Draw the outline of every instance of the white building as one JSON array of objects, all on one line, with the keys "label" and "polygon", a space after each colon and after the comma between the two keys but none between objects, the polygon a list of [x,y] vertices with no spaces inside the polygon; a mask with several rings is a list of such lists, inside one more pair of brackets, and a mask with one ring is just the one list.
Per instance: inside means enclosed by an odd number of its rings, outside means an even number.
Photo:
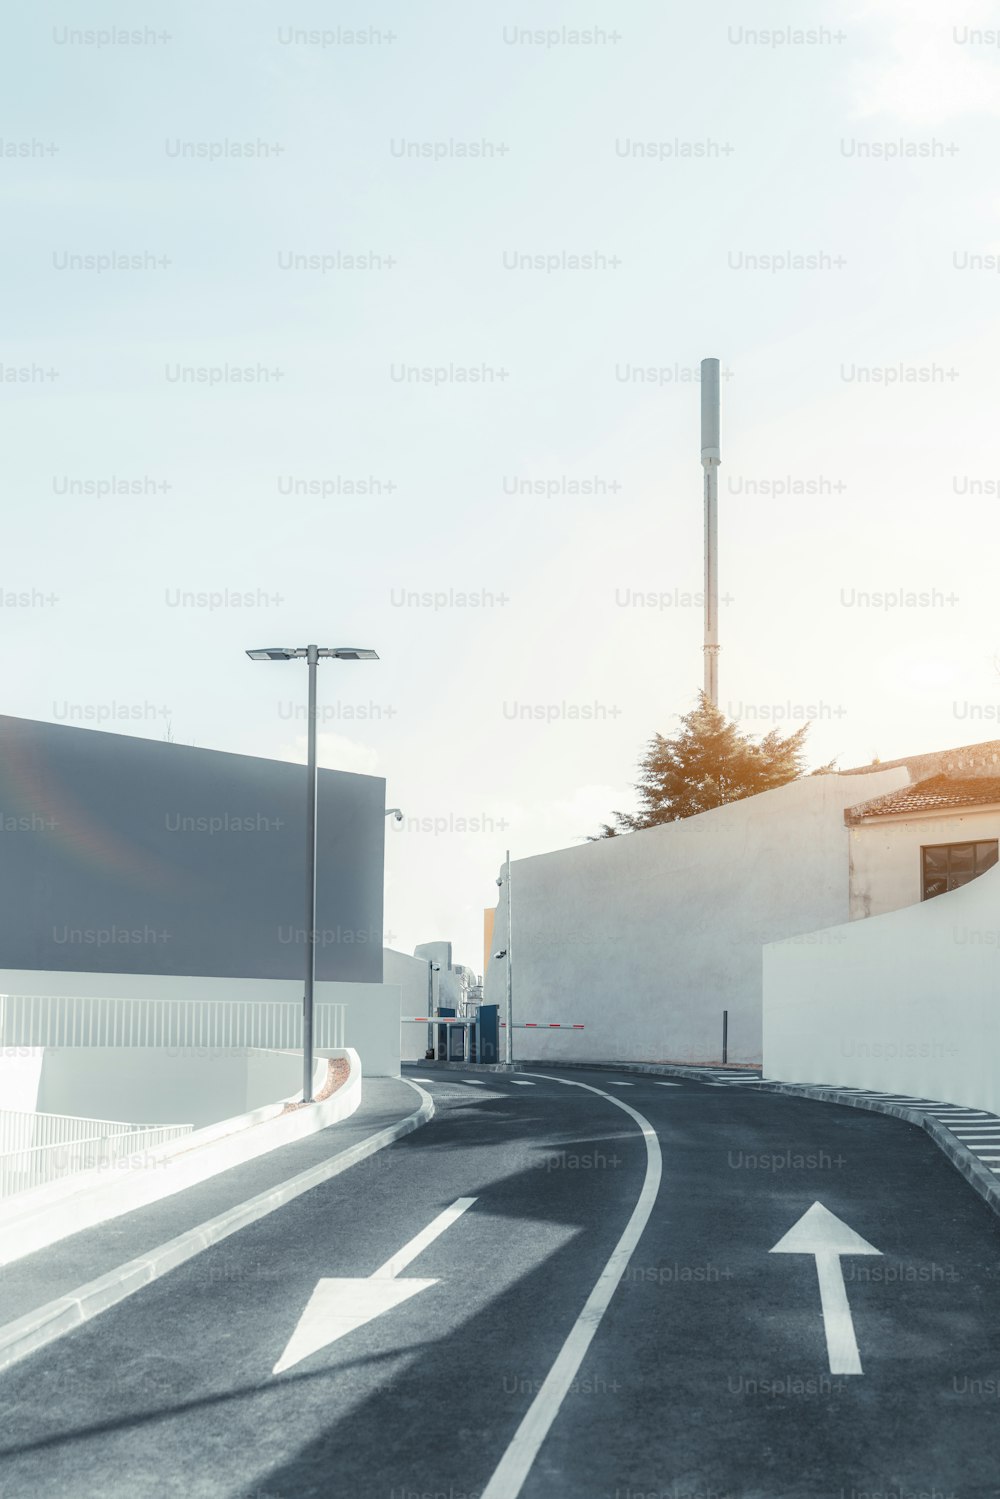
[{"label": "white building", "polygon": [[[766,942],[822,949],[825,931],[958,888],[996,863],[1000,823],[1000,741],[806,778],[772,791],[659,827],[512,862],[514,1020],[584,1024],[584,1031],[516,1031],[515,1056],[534,1059],[720,1062],[724,1015],[728,1025],[728,1061],[754,1063],[762,1061],[763,957]],[[505,961],[493,959],[485,975],[485,1002],[503,1004]],[[495,915],[497,931],[506,930],[506,885]]]}]

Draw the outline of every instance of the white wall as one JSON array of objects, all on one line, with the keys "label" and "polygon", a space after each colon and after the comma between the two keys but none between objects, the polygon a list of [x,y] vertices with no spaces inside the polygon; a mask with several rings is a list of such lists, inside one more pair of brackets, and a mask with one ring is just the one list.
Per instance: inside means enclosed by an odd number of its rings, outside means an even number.
[{"label": "white wall", "polygon": [[851,919],[883,914],[919,902],[921,898],[921,848],[926,845],[1000,838],[1000,809],[974,809],[948,816],[918,817],[904,819],[882,818],[850,828],[851,872]]},{"label": "white wall", "polygon": [[[723,1010],[729,1010],[729,1060],[761,1060],[761,947],[764,942],[848,920],[848,840],[843,808],[909,784],[905,767],[863,775],[808,777],[770,792],[661,827],[512,862],[514,1019],[585,1023],[584,1032],[514,1032],[514,1056],[526,1059],[719,1061]],[[485,976],[485,1002],[503,1004],[506,960],[492,960]],[[494,931],[506,932],[506,889],[504,885]]]},{"label": "white wall", "polygon": [[0,1046],[0,1108],[22,1112],[34,1112],[38,1107],[37,1099],[40,1085],[44,1050],[40,1047]]},{"label": "white wall", "polygon": [[797,943],[772,944],[764,948],[764,1070],[769,1078],[805,1083],[839,1084],[935,1099],[1000,1112],[1000,866],[961,889],[897,911],[814,934]]},{"label": "white wall", "polygon": [[[233,979],[151,975],[0,969],[0,994],[88,996],[174,1000],[210,1000],[281,1001],[301,1004],[303,987],[299,980]],[[346,1005],[346,1045],[358,1051],[365,1076],[399,1076],[399,987],[395,984],[318,982],[315,986],[315,1003],[334,1002]]]},{"label": "white wall", "polygon": [[326,1001],[347,1005],[346,1026],[346,1045],[355,1049],[360,1057],[364,1077],[380,1076],[398,1077],[400,1073],[400,1034],[401,992],[399,984],[387,983],[382,984],[321,982],[315,985],[316,1004]]},{"label": "white wall", "polygon": [[[383,954],[383,970],[385,982],[399,985],[401,993],[400,1015],[426,1014],[428,1003],[428,960],[385,948]],[[422,1061],[425,1055],[427,1040],[427,1025],[405,1024],[400,1027],[401,1059],[411,1061]]]},{"label": "white wall", "polygon": [[45,1049],[37,1105],[39,1111],[145,1124],[192,1124],[196,1128],[240,1115],[295,1094],[301,1090],[302,1064],[299,1054],[245,1049],[86,1048]]}]

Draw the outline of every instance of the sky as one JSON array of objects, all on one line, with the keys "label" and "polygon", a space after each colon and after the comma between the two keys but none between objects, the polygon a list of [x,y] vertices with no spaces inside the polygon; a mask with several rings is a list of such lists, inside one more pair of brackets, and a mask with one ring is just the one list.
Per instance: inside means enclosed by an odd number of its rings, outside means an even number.
[{"label": "sky", "polygon": [[303,759],[305,671],[301,663],[251,664],[245,648],[273,644],[370,646],[381,660],[320,667],[321,764],[386,777],[388,805],[405,811],[387,830],[386,941],[397,949],[448,938],[457,961],[482,969],[482,919],[501,861],[577,844],[633,799],[636,763],[651,734],[673,732],[702,685],[702,507],[697,370],[704,356],[722,360],[720,706],[754,734],[811,721],[808,762],[848,765],[1000,737],[1000,626],[995,607],[1000,461],[996,440],[1000,211],[1000,20],[980,0],[688,6],[627,0],[589,10],[552,0],[499,9],[457,3],[100,5],[85,10],[19,4],[9,11],[0,152],[5,518],[0,594],[1,712],[264,756]]}]

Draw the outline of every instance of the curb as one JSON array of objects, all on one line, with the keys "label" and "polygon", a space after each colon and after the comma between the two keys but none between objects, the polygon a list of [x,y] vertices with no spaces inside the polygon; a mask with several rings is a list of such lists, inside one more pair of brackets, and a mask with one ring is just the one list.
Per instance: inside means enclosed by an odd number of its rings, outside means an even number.
[{"label": "curb", "polygon": [[415,1112],[333,1157],[228,1210],[98,1278],[0,1328],[0,1371],[55,1341],[197,1255],[355,1165],[426,1123],[435,1114],[432,1097],[414,1083],[407,1083],[420,1095],[421,1105]]},{"label": "curb", "polygon": [[[863,1097],[825,1085],[810,1085],[759,1079],[753,1084],[754,1090],[801,1097],[887,1115],[916,1126],[926,1132],[973,1189],[996,1215],[1000,1217],[1000,1178],[996,1177],[941,1123],[918,1108],[870,1097]],[[566,1068],[590,1070],[613,1070],[643,1074],[680,1076],[705,1083],[704,1069],[679,1065],[617,1062],[605,1063],[568,1063],[558,1064]],[[931,1105],[938,1101],[926,1100]],[[731,1069],[738,1074],[740,1069]]]},{"label": "curb", "polygon": [[[528,1066],[534,1066],[536,1063],[485,1063],[442,1060],[438,1061],[416,1061],[403,1063],[407,1067],[419,1067],[425,1069],[477,1070],[486,1073],[493,1073],[523,1071]],[[600,1064],[561,1064],[557,1065],[587,1066]]]},{"label": "curb", "polygon": [[284,1099],[151,1148],[144,1154],[153,1169],[117,1174],[100,1168],[67,1176],[24,1193],[15,1194],[0,1205],[0,1268],[62,1241],[83,1229],[100,1226],[126,1213],[163,1200],[215,1176],[328,1127],[355,1112],[362,1099],[361,1064],[355,1049],[343,1048],[351,1072],[346,1083],[323,1102],[289,1115],[283,1113]]}]

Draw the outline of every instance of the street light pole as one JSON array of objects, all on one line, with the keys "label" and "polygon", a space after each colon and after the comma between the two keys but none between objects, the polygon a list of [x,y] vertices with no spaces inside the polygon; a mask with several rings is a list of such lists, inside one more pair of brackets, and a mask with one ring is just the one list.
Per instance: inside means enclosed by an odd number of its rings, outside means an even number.
[{"label": "street light pole", "polygon": [[306,659],[308,669],[306,896],[306,968],[303,1007],[303,1103],[312,1102],[312,1092],[317,885],[316,873],[317,849],[318,778],[316,736],[317,712],[317,666],[320,658],[334,658],[340,660],[379,660],[374,650],[351,647],[326,648],[312,644],[305,647],[277,647],[249,650],[245,653],[254,661]]},{"label": "street light pole", "polygon": [[[434,1016],[434,984],[433,975],[440,970],[440,965],[434,963],[432,959],[428,959],[428,989],[427,1012],[429,1017]],[[426,1059],[430,1059],[432,1053],[435,1049],[434,1024],[429,1022],[427,1034],[427,1054]]]},{"label": "street light pole", "polygon": [[313,1053],[316,922],[317,806],[317,714],[316,710],[318,647],[310,644],[307,648],[308,682],[307,767],[307,791],[306,918],[307,954],[303,1017],[303,1102],[311,1101],[313,1094]]},{"label": "street light pole", "polygon": [[505,1051],[505,1061],[507,1065],[512,1065],[512,1034],[513,1030],[512,1017],[512,903],[510,852],[507,849],[506,858],[507,931],[505,1007],[506,1030]]}]

